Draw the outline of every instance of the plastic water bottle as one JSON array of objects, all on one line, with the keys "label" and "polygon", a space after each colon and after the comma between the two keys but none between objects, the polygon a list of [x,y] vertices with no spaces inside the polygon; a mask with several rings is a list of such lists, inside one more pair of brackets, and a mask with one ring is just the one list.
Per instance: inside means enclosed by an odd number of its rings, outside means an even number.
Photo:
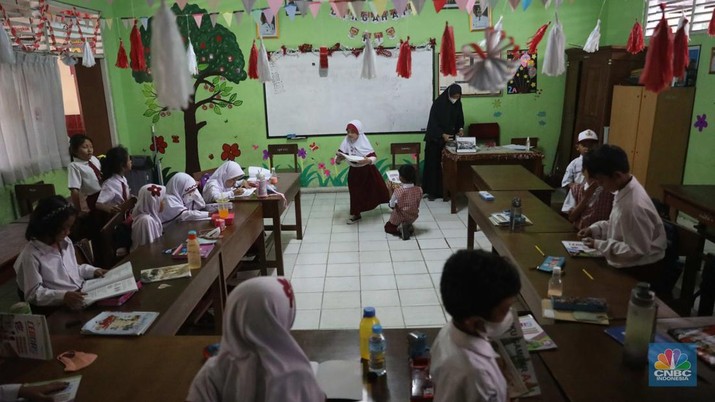
[{"label": "plastic water bottle", "polygon": [[510,231],[516,231],[520,225],[522,221],[522,216],[521,201],[520,197],[513,197],[512,201],[510,213]]},{"label": "plastic water bottle", "polygon": [[531,150],[530,149],[530,137],[527,137],[525,142],[526,150],[527,151]]},{"label": "plastic water bottle", "polygon": [[257,176],[258,186],[258,197],[266,197],[267,195],[267,181],[264,173],[263,172],[259,172]]},{"label": "plastic water bottle", "polygon": [[195,230],[188,231],[187,247],[187,251],[188,263],[189,269],[196,269],[201,268],[201,263],[200,246],[197,238],[197,234]]},{"label": "plastic water bottle", "polygon": [[368,361],[369,359],[369,340],[372,334],[372,329],[375,324],[380,324],[380,322],[376,316],[374,307],[365,307],[363,311],[363,317],[360,323],[359,331],[360,339],[360,350],[361,360]]},{"label": "plastic water bottle", "polygon": [[386,372],[385,354],[386,350],[386,341],[382,332],[382,326],[379,324],[375,324],[372,329],[372,335],[369,340],[369,362],[368,367],[370,372],[380,376],[384,375]]},{"label": "plastic water bottle", "polygon": [[270,184],[275,185],[278,183],[278,177],[276,172],[275,167],[272,167],[271,170]]},{"label": "plastic water bottle", "polygon": [[628,308],[625,335],[624,348],[624,359],[625,363],[635,366],[641,366],[646,364],[648,359],[648,347],[654,336],[654,327],[657,314],[657,309],[655,303],[655,296],[654,292],[650,290],[650,284],[640,281],[632,291]]},{"label": "plastic water bottle", "polygon": [[563,285],[561,277],[561,267],[554,267],[552,272],[552,276],[549,281],[548,284],[547,297],[558,297],[562,296],[563,292]]}]

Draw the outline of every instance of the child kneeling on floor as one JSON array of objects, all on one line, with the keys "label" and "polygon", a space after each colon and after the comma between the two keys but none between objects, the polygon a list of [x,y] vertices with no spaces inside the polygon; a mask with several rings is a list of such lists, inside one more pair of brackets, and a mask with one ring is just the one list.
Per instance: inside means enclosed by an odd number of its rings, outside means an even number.
[{"label": "child kneeling on floor", "polygon": [[398,169],[402,185],[394,190],[388,205],[393,209],[389,221],[384,225],[385,232],[401,237],[404,240],[408,240],[414,230],[412,225],[418,217],[420,204],[423,192],[421,187],[415,186],[416,172],[412,165],[403,165]]}]

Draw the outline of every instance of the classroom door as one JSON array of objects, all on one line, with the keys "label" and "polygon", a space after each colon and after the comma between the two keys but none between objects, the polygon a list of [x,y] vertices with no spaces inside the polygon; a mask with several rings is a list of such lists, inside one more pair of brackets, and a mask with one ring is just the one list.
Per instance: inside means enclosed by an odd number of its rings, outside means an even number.
[{"label": "classroom door", "polygon": [[94,144],[94,154],[97,155],[105,154],[112,146],[110,123],[104,88],[102,69],[102,64],[98,61],[93,67],[89,68],[83,66],[79,63],[75,65],[75,71],[81,112],[86,133],[92,140]]}]

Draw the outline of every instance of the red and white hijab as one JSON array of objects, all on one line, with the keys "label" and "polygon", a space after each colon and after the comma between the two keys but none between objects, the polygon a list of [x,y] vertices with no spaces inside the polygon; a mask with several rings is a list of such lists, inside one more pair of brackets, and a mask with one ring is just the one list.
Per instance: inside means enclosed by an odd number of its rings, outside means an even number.
[{"label": "red and white hijab", "polygon": [[200,210],[205,208],[205,202],[199,191],[196,181],[189,175],[183,172],[177,172],[168,182],[166,188],[166,193],[164,209],[161,214],[162,222],[166,223],[173,220],[187,210]]},{"label": "red and white hijab", "polygon": [[348,123],[347,128],[353,127],[359,134],[357,139],[353,141],[346,135],[339,148],[339,151],[347,155],[358,156],[364,157],[375,156],[375,152],[369,140],[364,133],[364,129],[362,123],[358,120],[353,120]]}]

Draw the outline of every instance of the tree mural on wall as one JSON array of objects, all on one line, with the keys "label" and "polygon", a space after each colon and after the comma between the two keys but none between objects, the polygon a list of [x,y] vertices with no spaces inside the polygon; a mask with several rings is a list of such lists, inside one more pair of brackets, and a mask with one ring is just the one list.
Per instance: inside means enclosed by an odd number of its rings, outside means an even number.
[{"label": "tree mural on wall", "polygon": [[[183,111],[185,134],[186,172],[201,171],[198,149],[198,132],[208,123],[204,121],[197,121],[197,112],[201,111],[212,112],[217,115],[222,115],[224,109],[240,106],[243,102],[237,99],[234,86],[229,83],[238,84],[247,78],[243,54],[233,33],[221,24],[212,25],[210,20],[206,15],[207,11],[194,4],[186,5],[183,10],[179,10],[178,5],[174,4],[171,9],[177,16],[177,25],[187,44],[190,36],[197,57],[199,73],[194,76],[194,94],[191,98],[189,107]],[[150,43],[152,24],[152,19],[150,19],[146,30],[140,29],[142,39],[145,49],[147,71],[132,73],[135,81],[144,84],[142,92],[146,99],[147,109],[143,116],[151,118],[154,123],[169,115],[166,109],[157,102],[155,89],[152,84]],[[209,93],[208,97],[197,101],[196,94],[201,87]],[[201,22],[201,28],[197,27],[193,15],[200,14],[205,16]]]}]

